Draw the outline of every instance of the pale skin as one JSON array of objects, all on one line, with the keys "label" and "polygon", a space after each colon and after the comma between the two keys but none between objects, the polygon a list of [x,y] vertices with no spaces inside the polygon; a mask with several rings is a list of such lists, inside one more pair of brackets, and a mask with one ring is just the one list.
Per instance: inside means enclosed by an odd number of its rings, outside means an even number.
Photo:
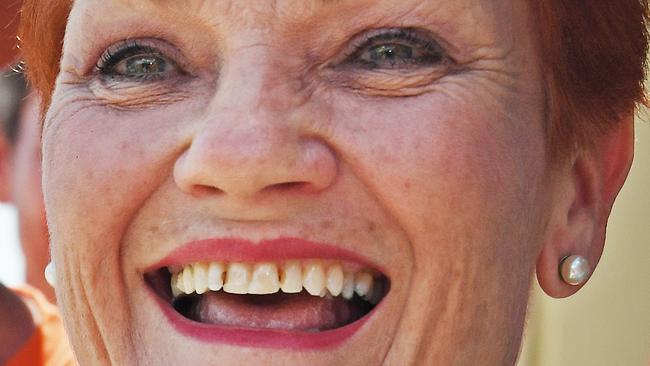
[{"label": "pale skin", "polygon": [[[516,361],[523,329],[530,283],[536,268],[544,288],[553,296],[567,296],[578,289],[563,285],[557,276],[557,262],[566,253],[583,254],[596,263],[602,249],[606,216],[631,162],[632,127],[617,128],[600,139],[598,151],[579,150],[561,163],[552,164],[546,148],[543,88],[533,22],[524,1],[397,1],[203,1],[173,2],[76,0],[66,32],[62,69],[44,127],[44,190],[59,285],[57,292],[70,338],[81,364],[364,365],[510,365]],[[357,252],[384,268],[392,286],[377,311],[354,337],[333,349],[305,351],[200,343],[175,331],[148,295],[142,272],[181,244],[193,239],[233,235],[254,240],[288,235],[331,244]],[[350,60],[364,33],[411,28],[445,50],[441,61],[365,68]],[[94,67],[105,50],[125,39],[137,40],[158,51],[171,66],[154,81],[102,77]]]}]

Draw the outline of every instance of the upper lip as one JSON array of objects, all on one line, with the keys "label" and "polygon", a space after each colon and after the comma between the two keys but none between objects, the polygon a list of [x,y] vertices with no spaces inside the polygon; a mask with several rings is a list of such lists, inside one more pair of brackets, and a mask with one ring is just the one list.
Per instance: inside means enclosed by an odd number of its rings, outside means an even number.
[{"label": "upper lip", "polygon": [[268,261],[280,261],[294,259],[310,259],[339,260],[369,268],[385,273],[378,265],[359,254],[332,244],[314,242],[294,237],[282,237],[256,242],[239,238],[216,238],[193,241],[185,244],[173,251],[157,263],[150,267],[148,271],[159,269],[165,267],[184,265],[190,263],[215,261],[252,263]]}]

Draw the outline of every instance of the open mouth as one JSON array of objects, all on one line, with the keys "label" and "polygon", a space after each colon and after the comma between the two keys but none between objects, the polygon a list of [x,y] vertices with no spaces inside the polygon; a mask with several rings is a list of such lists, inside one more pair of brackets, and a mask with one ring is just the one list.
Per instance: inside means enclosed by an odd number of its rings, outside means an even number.
[{"label": "open mouth", "polygon": [[156,294],[179,314],[190,321],[221,328],[264,330],[316,333],[342,328],[361,320],[379,304],[389,291],[390,284],[388,278],[376,270],[352,263],[333,260],[308,259],[253,263],[237,262],[202,262],[164,267],[148,272],[145,276],[146,281]]}]

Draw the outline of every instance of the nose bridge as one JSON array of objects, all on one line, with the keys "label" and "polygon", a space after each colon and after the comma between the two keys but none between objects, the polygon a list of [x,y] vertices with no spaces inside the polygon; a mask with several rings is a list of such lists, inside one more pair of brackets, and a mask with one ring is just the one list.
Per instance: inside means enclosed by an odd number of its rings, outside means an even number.
[{"label": "nose bridge", "polygon": [[267,113],[271,112],[277,113],[286,113],[297,108],[299,104],[305,101],[304,95],[307,88],[297,87],[302,84],[300,78],[295,75],[290,66],[276,59],[268,46],[262,44],[243,47],[234,52],[229,58],[230,62],[226,63],[221,71],[218,89],[213,102],[237,106],[250,110]]},{"label": "nose bridge", "polygon": [[299,106],[291,106],[288,101],[292,99],[285,79],[268,63],[261,61],[265,56],[263,47],[254,47],[244,56],[236,57],[239,61],[224,69],[219,87],[204,118],[202,129],[192,146],[202,151],[203,156],[219,160],[224,168],[230,165],[243,168],[248,164],[255,165],[259,168],[266,163],[273,164],[281,160],[286,164],[296,157],[300,134],[299,127],[292,119],[292,115]]},{"label": "nose bridge", "polygon": [[205,164],[218,165],[224,174],[226,170],[237,170],[243,174],[244,170],[249,166],[255,166],[257,171],[268,164],[272,165],[275,161],[283,161],[284,166],[298,154],[299,134],[297,130],[285,122],[279,121],[270,114],[244,107],[245,103],[241,103],[237,106],[217,106],[211,109],[201,130],[195,137],[188,153],[200,155],[195,158],[205,160]]}]

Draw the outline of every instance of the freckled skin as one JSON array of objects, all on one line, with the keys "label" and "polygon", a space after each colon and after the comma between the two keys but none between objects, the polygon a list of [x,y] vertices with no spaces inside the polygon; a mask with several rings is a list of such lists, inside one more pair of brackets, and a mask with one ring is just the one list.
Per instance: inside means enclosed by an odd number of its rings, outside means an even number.
[{"label": "freckled skin", "polygon": [[[549,192],[542,107],[543,95],[531,23],[525,3],[513,0],[475,1],[346,1],[325,3],[287,0],[263,7],[263,2],[191,1],[183,10],[167,2],[77,0],[70,17],[60,75],[44,128],[44,189],[60,286],[57,290],[67,326],[81,364],[366,365],[507,365],[515,363],[522,332],[532,270],[539,250]],[[289,236],[330,243],[358,252],[385,269],[393,285],[380,309],[356,335],[338,347],[324,351],[271,350],[203,344],[175,333],[146,292],[141,272],[190,239],[232,236],[255,240]],[[400,26],[419,27],[442,37],[456,63],[453,70],[444,66],[375,72],[332,66],[346,55],[351,40],[362,31]],[[167,80],[149,84],[121,81],[119,86],[98,82],[93,70],[98,54],[120,39],[161,39],[191,75],[175,74]],[[171,18],[178,20],[178,28],[167,27]]]}]

